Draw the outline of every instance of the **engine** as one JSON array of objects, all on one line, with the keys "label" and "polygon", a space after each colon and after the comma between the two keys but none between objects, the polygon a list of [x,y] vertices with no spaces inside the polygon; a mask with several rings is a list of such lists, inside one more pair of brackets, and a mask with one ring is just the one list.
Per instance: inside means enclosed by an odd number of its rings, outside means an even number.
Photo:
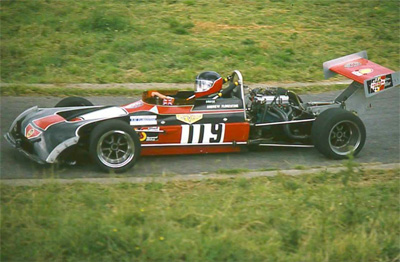
[{"label": "engine", "polygon": [[[246,103],[248,110],[248,117],[253,124],[257,125],[261,124],[262,128],[260,132],[264,131],[268,131],[267,133],[271,134],[271,131],[282,134],[291,139],[298,140],[307,139],[309,136],[309,131],[302,127],[307,125],[297,124],[299,125],[287,124],[283,124],[290,121],[302,120],[304,119],[313,118],[310,114],[305,111],[301,99],[294,92],[281,88],[257,88],[250,91],[246,98]],[[276,125],[281,122],[282,124]]]},{"label": "engine", "polygon": [[285,95],[280,95],[276,96],[272,95],[267,95],[257,94],[254,98],[254,100],[258,103],[264,103],[270,105],[273,103],[276,103],[280,105],[288,105],[289,103],[289,96]]}]

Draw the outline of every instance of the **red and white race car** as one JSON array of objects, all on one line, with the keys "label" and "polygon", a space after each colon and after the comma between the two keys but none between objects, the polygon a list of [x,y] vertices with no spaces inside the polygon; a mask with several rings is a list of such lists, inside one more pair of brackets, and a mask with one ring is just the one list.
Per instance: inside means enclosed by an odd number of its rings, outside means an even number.
[{"label": "red and white race car", "polygon": [[333,101],[304,103],[294,92],[279,88],[257,88],[251,90],[244,85],[242,74],[236,70],[227,78],[223,78],[214,72],[205,72],[196,77],[196,91],[187,91],[163,92],[154,90],[144,92],[141,100],[122,106],[93,106],[87,99],[75,97],[65,98],[53,108],[31,107],[16,118],[5,137],[11,144],[32,159],[40,163],[51,163],[73,158],[76,148],[86,149],[98,166],[107,171],[123,172],[132,167],[140,155],[184,154],[237,152],[246,146],[269,146],[314,147],[328,157],[335,159],[345,158],[350,154],[358,154],[364,145],[366,138],[366,131],[364,125],[356,113],[365,108],[367,104],[366,99],[400,84],[400,72],[395,72],[372,62],[367,59],[367,55],[364,51],[332,60],[324,63],[324,75],[328,78],[338,73],[355,81]]}]

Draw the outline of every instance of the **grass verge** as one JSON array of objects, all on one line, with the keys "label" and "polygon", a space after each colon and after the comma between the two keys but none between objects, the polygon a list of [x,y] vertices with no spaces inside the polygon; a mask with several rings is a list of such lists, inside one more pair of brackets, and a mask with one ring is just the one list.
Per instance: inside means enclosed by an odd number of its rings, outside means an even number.
[{"label": "grass verge", "polygon": [[[137,95],[141,95],[144,90],[137,90],[129,88],[80,88],[53,87],[46,87],[26,85],[9,85],[5,86],[1,86],[0,93],[3,96],[56,96],[60,97],[69,96],[116,96]],[[317,86],[311,86],[296,88],[287,88],[290,90],[294,91],[299,94],[314,93],[319,93],[329,91],[341,90],[345,89],[348,85],[339,85],[321,86],[315,85]],[[185,90],[192,90],[192,85],[188,83],[188,88]],[[162,89],[162,91],[170,91],[173,89]]]},{"label": "grass verge", "polygon": [[38,187],[14,187],[1,185],[1,257],[2,261],[147,261],[394,261],[399,259],[399,178],[399,170],[384,171],[369,171],[357,170],[351,162],[346,171],[336,174],[324,173],[295,177],[283,176],[248,179],[243,178],[233,179],[137,184],[122,183],[117,185],[79,184],[61,185],[56,182]]}]

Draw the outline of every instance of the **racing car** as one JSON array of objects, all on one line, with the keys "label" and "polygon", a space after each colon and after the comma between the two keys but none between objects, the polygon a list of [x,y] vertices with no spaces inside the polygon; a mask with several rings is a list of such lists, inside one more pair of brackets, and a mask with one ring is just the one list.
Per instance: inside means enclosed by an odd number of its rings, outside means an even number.
[{"label": "racing car", "polygon": [[36,106],[28,109],[16,118],[5,137],[10,144],[38,163],[53,163],[73,158],[76,149],[85,149],[100,168],[106,171],[123,172],[132,167],[140,156],[151,155],[239,152],[243,147],[314,147],[324,155],[333,159],[344,159],[350,154],[357,155],[363,147],[366,139],[366,129],[357,114],[366,108],[368,99],[379,93],[392,89],[400,83],[400,72],[395,72],[368,60],[366,50],[323,63],[325,79],[339,73],[354,81],[339,95],[333,101],[321,102],[304,102],[295,92],[280,88],[249,88],[244,85],[242,74],[237,69],[225,79],[213,71],[203,72],[197,76],[194,91],[171,91],[165,92],[153,90],[143,92],[141,100],[121,106],[95,106],[85,98],[69,97],[62,100],[52,108],[40,108]]}]

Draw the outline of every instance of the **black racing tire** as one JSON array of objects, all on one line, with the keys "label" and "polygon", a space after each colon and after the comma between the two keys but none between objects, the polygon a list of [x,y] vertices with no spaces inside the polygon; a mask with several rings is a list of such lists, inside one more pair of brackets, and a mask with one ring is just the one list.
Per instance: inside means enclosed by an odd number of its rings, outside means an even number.
[{"label": "black racing tire", "polygon": [[333,159],[346,159],[351,153],[355,156],[359,153],[365,144],[366,136],[366,130],[364,125],[360,118],[354,114],[341,108],[332,108],[322,112],[317,118],[313,124],[312,129],[312,138],[315,148],[321,153],[327,157]]},{"label": "black racing tire", "polygon": [[63,99],[54,106],[57,107],[68,107],[85,106],[93,106],[93,104],[88,100],[84,98],[80,97],[68,97]]},{"label": "black racing tire", "polygon": [[140,155],[141,145],[138,136],[132,127],[120,120],[108,120],[97,125],[90,134],[89,153],[94,162],[103,170],[109,172],[122,173],[133,167]]}]

